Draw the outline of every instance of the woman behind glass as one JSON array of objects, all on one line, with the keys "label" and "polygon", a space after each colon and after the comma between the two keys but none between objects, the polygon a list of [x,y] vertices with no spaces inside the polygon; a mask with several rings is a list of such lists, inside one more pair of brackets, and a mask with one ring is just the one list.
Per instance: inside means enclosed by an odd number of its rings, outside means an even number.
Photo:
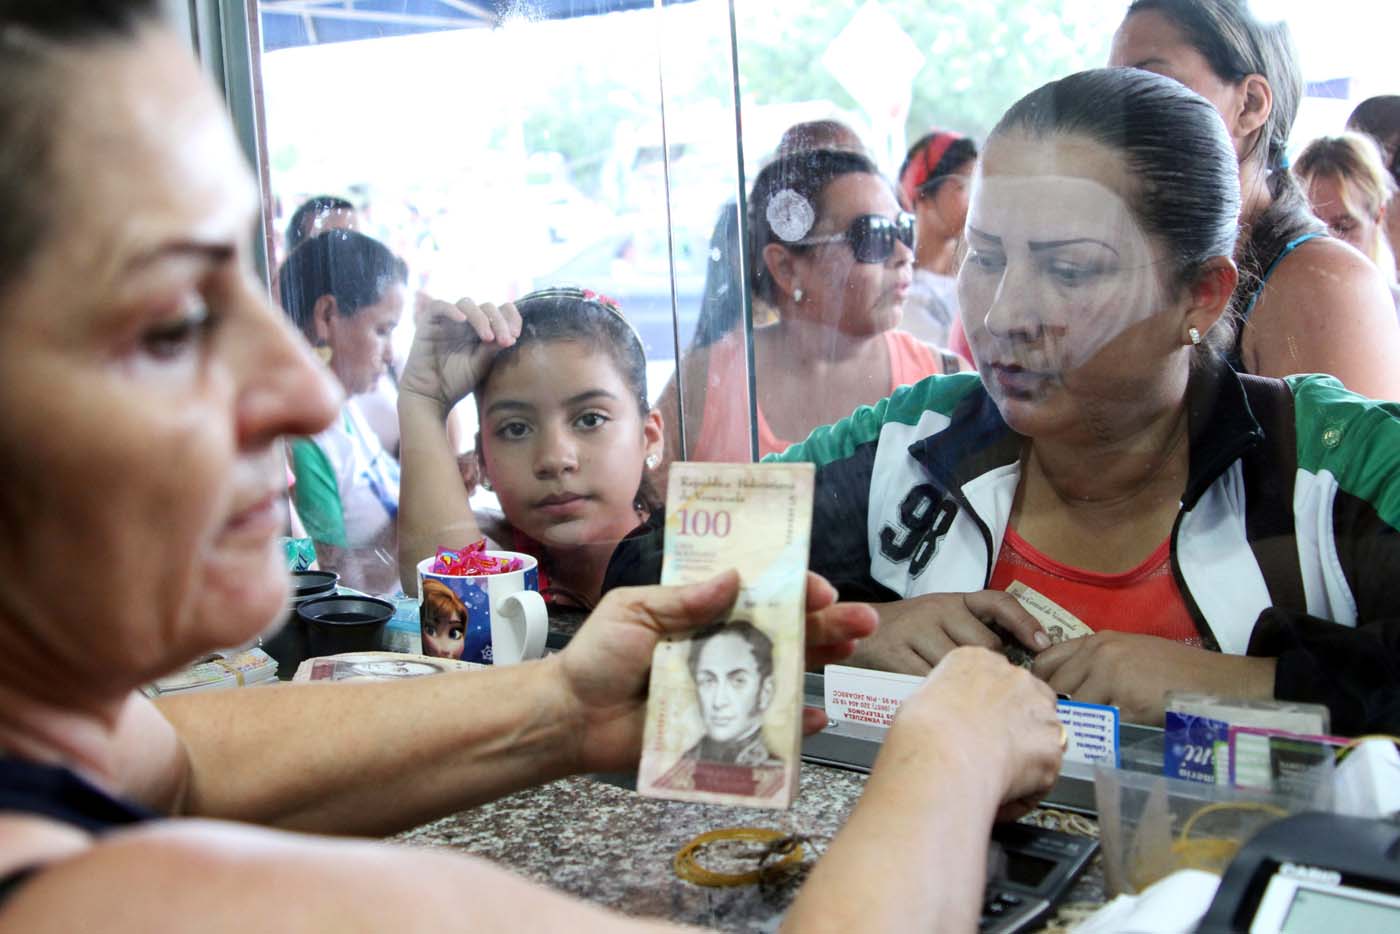
[{"label": "woman behind glass", "polygon": [[1346,128],[1351,131],[1360,132],[1372,138],[1380,148],[1383,161],[1397,192],[1392,198],[1387,220],[1386,231],[1391,251],[1396,256],[1396,275],[1400,279],[1400,95],[1379,95],[1365,100],[1359,103],[1348,118]]},{"label": "woman behind glass", "polygon": [[1352,245],[1375,264],[1387,281],[1400,305],[1400,290],[1396,289],[1396,263],[1386,232],[1388,209],[1397,187],[1383,165],[1381,152],[1373,139],[1361,133],[1349,132],[1333,137],[1323,137],[1310,142],[1300,154],[1292,169],[1304,189],[1315,215],[1325,223],[1334,237]]},{"label": "woman behind glass", "polygon": [[[759,173],[750,196],[748,227],[754,262],[750,281],[754,297],[778,309],[778,322],[753,331],[757,429],[760,456],[781,451],[810,432],[925,376],[958,370],[959,362],[898,329],[913,276],[914,219],[901,210],[891,186],[864,155],[836,150],[817,150],[781,156]],[[745,461],[750,459],[749,411],[743,390],[747,373],[743,335],[732,334],[686,357],[682,364],[682,391],[688,420],[699,423],[698,438],[687,450],[688,460]],[[679,457],[678,420],[667,411],[667,457]],[[666,395],[661,407],[675,407],[675,395]]]},{"label": "woman behind glass", "polygon": [[[1234,249],[1240,195],[1233,149],[1211,104],[1176,82],[1139,70],[1107,69],[1079,74],[1041,88],[1013,106],[986,142],[968,217],[968,253],[959,278],[962,317],[980,375],[932,378],[813,436],[781,457],[818,463],[813,564],[850,596],[881,601],[882,626],[858,651],[865,666],[924,673],[955,646],[1018,643],[1035,654],[1032,670],[1075,699],[1119,705],[1128,719],[1160,723],[1168,689],[1325,702],[1339,731],[1400,722],[1400,633],[1395,626],[1395,582],[1400,572],[1400,422],[1395,409],[1350,393],[1328,376],[1303,376],[1283,381],[1237,375],[1219,356],[1233,339],[1227,308],[1236,283]],[[1051,646],[1048,635],[1005,589],[1019,582],[1085,623],[1095,634]]]},{"label": "woman behind glass", "polygon": [[974,141],[949,130],[934,130],[919,139],[910,147],[898,176],[902,201],[916,217],[916,240],[914,276],[901,328],[938,347],[951,347],[950,329],[958,316],[956,292],[956,251],[962,239],[968,205],[968,185],[978,157]]},{"label": "woman behind glass", "polygon": [[1286,151],[1303,86],[1286,23],[1263,24],[1252,15],[1245,0],[1135,0],[1114,38],[1109,64],[1143,68],[1178,80],[1210,101],[1224,120],[1238,159],[1242,196],[1240,241],[1235,256],[1241,273],[1230,310],[1241,322],[1227,356],[1238,371],[1270,376],[1317,372],[1336,375],[1351,390],[1377,398],[1400,399],[1400,332],[1388,291],[1374,267],[1327,238],[1287,168]]},{"label": "woman behind glass", "polygon": [[347,397],[334,424],[313,437],[294,439],[291,444],[296,509],[316,545],[321,568],[338,571],[345,585],[377,593],[391,591],[397,583],[396,538],[400,476],[398,463],[385,449],[353,398],[372,391],[392,361],[391,336],[403,313],[406,266],[380,242],[353,230],[326,231],[302,243],[288,258],[279,272],[281,300],[294,324],[317,349]]}]

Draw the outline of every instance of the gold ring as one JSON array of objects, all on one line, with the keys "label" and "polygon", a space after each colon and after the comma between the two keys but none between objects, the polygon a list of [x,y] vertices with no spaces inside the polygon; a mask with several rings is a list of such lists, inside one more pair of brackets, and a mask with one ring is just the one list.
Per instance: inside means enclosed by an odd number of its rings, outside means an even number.
[{"label": "gold ring", "polygon": [[1062,751],[1067,749],[1069,734],[1063,722],[1059,723],[1059,745]]},{"label": "gold ring", "polygon": [[677,852],[673,862],[675,874],[682,880],[709,887],[732,887],[760,882],[765,877],[801,862],[805,855],[804,847],[799,843],[781,859],[771,865],[742,873],[718,873],[701,867],[695,859],[696,851],[709,844],[726,840],[744,840],[767,843],[789,836],[784,831],[770,828],[736,827],[705,832],[695,837]]}]

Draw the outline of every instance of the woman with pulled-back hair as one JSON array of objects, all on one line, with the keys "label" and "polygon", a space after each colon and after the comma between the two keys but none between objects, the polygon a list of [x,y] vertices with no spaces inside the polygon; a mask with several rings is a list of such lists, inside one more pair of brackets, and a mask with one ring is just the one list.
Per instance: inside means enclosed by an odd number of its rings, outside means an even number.
[{"label": "woman with pulled-back hair", "polygon": [[353,398],[372,391],[391,362],[391,336],[403,313],[406,265],[378,240],[351,230],[331,229],[305,241],[292,252],[278,273],[280,299],[293,323],[315,347],[347,397],[335,422],[314,436],[290,441],[296,508],[316,546],[321,567],[338,572],[347,585],[377,593],[393,589],[399,572],[392,558],[396,545],[400,477],[398,461],[385,449]]},{"label": "woman with pulled-back hair", "polygon": [[1352,390],[1377,398],[1400,399],[1400,333],[1386,284],[1374,267],[1326,236],[1287,167],[1286,147],[1302,94],[1302,81],[1285,23],[1261,24],[1243,0],[1134,0],[1114,38],[1109,64],[1140,68],[1174,78],[1212,102],[1224,120],[1239,161],[1241,193],[1241,235],[1235,254],[1241,276],[1229,310],[1238,330],[1226,355],[1237,371],[1272,376],[1321,371],[1338,377]]},{"label": "woman with pulled-back hair", "polygon": [[[1400,420],[1395,409],[1349,392],[1330,376],[1311,375],[1276,379],[1237,374],[1218,351],[1232,346],[1228,308],[1236,286],[1235,243],[1241,195],[1232,143],[1210,102],[1176,82],[1138,69],[1113,68],[1076,74],[1033,91],[1010,109],[987,139],[973,183],[959,293],[962,318],[979,374],[932,377],[813,435],[780,457],[817,464],[812,565],[850,597],[880,601],[881,627],[857,649],[864,666],[922,674],[958,645],[1020,650],[1033,672],[1076,700],[1117,705],[1133,722],[1161,722],[1169,689],[1325,703],[1339,732],[1400,724],[1400,632],[1393,584],[1400,567]],[[1091,633],[1057,644],[1012,594],[1023,587],[1036,605],[1082,623]]]}]

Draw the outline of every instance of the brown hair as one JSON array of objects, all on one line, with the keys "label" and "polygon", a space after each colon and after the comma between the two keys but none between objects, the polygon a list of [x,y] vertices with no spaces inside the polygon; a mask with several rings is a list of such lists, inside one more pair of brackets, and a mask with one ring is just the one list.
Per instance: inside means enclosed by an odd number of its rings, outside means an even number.
[{"label": "brown hair", "polygon": [[450,620],[454,613],[459,614],[465,624],[468,615],[466,606],[451,589],[437,580],[425,579],[423,583],[423,613],[436,621]]},{"label": "brown hair", "polygon": [[156,4],[150,0],[77,0],[60,3],[37,0],[0,5],[0,138],[5,142],[0,148],[0,291],[6,290],[17,279],[53,230],[53,192],[59,185],[53,163],[57,125],[54,115],[63,107],[64,89],[53,73],[54,60],[62,53],[101,43],[132,40],[142,26],[156,20]]},{"label": "brown hair", "polygon": [[[1395,191],[1395,184],[1384,166],[1380,149],[1371,137],[1357,132],[1347,132],[1336,136],[1322,137],[1309,142],[1291,169],[1304,186],[1312,178],[1320,176],[1334,178],[1341,187],[1344,207],[1354,214],[1377,220]],[[1378,261],[1380,253],[1380,230],[1367,252],[1373,261]]]}]

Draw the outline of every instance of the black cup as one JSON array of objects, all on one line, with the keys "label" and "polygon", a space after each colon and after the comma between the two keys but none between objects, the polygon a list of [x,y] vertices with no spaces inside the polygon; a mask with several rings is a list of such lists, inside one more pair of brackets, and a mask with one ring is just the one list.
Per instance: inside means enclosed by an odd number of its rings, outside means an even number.
[{"label": "black cup", "polygon": [[297,607],[296,614],[305,625],[307,641],[307,658],[351,652],[380,650],[382,631],[394,612],[394,606],[385,600],[371,597],[340,595],[317,598],[304,602]]},{"label": "black cup", "polygon": [[328,571],[305,570],[292,572],[290,606],[282,626],[276,632],[264,637],[261,647],[277,662],[279,679],[290,680],[303,660],[308,657],[308,637],[306,624],[296,613],[297,606],[309,600],[335,594],[338,574]]},{"label": "black cup", "polygon": [[338,579],[338,573],[330,571],[310,570],[294,571],[291,576],[292,580],[292,600],[294,604],[317,597],[334,594]]}]

